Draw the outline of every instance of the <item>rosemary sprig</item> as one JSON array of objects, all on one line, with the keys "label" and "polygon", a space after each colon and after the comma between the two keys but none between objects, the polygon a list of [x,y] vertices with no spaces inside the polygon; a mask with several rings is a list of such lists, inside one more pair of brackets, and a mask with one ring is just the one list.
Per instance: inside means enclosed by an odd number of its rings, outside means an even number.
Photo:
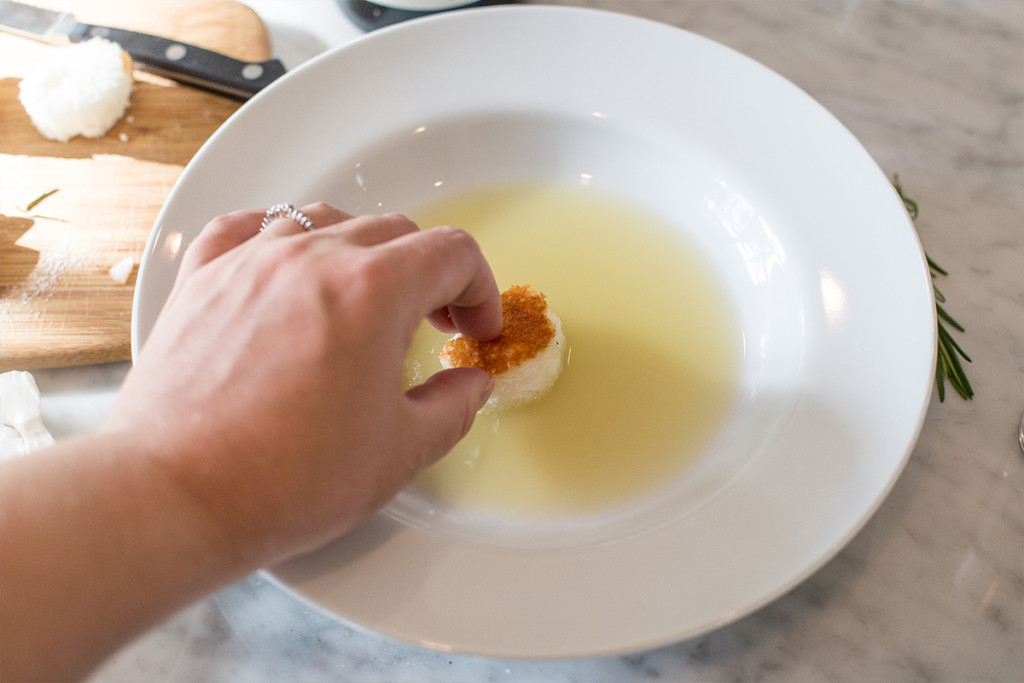
[{"label": "rosemary sprig", "polygon": [[[937,276],[945,276],[949,274],[926,254],[927,261],[932,279],[934,296],[936,301],[938,348],[936,367],[936,385],[940,402],[945,400],[945,381],[949,380],[950,384],[965,401],[973,398],[974,393],[960,359],[971,362],[970,358],[955,340],[947,328],[946,323],[960,333],[965,332],[964,328],[942,307],[946,303],[946,299],[934,282]],[[912,220],[916,220],[918,213],[918,203],[904,195],[898,176],[893,176],[892,183]]]}]

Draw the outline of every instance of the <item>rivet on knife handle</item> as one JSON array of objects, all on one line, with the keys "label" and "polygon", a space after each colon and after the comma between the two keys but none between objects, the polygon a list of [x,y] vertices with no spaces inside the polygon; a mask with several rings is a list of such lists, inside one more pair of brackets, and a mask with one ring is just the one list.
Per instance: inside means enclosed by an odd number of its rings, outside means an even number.
[{"label": "rivet on knife handle", "polygon": [[116,28],[78,24],[71,39],[75,41],[99,36],[117,42],[141,67],[150,72],[238,98],[247,99],[285,73],[285,68],[279,60],[274,59],[261,62],[247,62],[190,44],[158,36]]}]

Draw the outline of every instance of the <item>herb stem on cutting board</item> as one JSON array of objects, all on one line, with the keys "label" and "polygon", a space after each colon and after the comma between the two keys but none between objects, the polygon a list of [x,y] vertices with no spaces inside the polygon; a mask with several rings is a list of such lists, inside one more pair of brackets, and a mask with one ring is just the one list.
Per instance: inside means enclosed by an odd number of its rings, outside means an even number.
[{"label": "herb stem on cutting board", "polygon": [[41,194],[27,204],[24,208],[25,213],[29,212],[46,199],[59,191],[59,188],[53,188]]},{"label": "herb stem on cutting board", "polygon": [[[946,298],[934,283],[938,276],[948,276],[947,272],[925,253],[932,281],[937,314],[937,356],[935,373],[937,390],[940,402],[945,400],[945,384],[946,380],[965,401],[973,398],[974,392],[965,372],[961,359],[971,363],[971,359],[956,341],[946,324],[962,334],[965,330],[945,309]],[[918,214],[918,203],[904,194],[898,176],[894,176],[892,182],[912,221],[916,221]]]},{"label": "herb stem on cutting board", "polygon": [[66,219],[38,214],[36,214],[30,212],[45,200],[59,191],[59,188],[53,188],[39,195],[23,207],[17,207],[20,212],[27,218],[35,220],[48,220],[68,223]]}]

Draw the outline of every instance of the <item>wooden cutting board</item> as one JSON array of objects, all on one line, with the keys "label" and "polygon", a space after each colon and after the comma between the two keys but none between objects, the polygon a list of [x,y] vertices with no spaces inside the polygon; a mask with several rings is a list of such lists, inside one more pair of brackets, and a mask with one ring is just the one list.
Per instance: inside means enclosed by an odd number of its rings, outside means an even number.
[{"label": "wooden cutting board", "polygon": [[[135,86],[127,114],[100,139],[75,138],[66,143],[47,140],[34,127],[18,99],[19,80],[29,67],[49,50],[62,49],[0,33],[0,371],[110,362],[129,359],[131,310],[138,264],[159,209],[182,170],[206,139],[242,104],[238,101],[136,71]],[[36,0],[37,5],[70,11],[81,21],[155,33],[226,53],[239,59],[262,61],[272,56],[267,32],[256,13],[232,0],[81,0],[64,2]],[[135,262],[127,284],[118,284],[108,270],[128,256]],[[58,190],[29,211],[25,208],[35,198],[51,190]]]}]

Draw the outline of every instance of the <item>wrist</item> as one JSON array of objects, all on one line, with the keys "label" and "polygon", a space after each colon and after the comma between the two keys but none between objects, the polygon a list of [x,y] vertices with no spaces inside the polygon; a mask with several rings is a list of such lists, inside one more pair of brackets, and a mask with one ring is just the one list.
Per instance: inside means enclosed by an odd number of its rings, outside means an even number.
[{"label": "wrist", "polygon": [[[137,442],[108,432],[64,441],[49,449],[3,464],[0,479],[0,533],[6,546],[19,551],[0,554],[0,593],[4,594],[3,617],[0,621],[0,656],[4,661],[4,676],[48,678],[80,677],[123,643],[198,598],[244,575],[246,568],[234,553],[225,552],[222,532]],[[56,654],[40,643],[63,642]],[[48,605],[61,605],[58,615]]]}]

